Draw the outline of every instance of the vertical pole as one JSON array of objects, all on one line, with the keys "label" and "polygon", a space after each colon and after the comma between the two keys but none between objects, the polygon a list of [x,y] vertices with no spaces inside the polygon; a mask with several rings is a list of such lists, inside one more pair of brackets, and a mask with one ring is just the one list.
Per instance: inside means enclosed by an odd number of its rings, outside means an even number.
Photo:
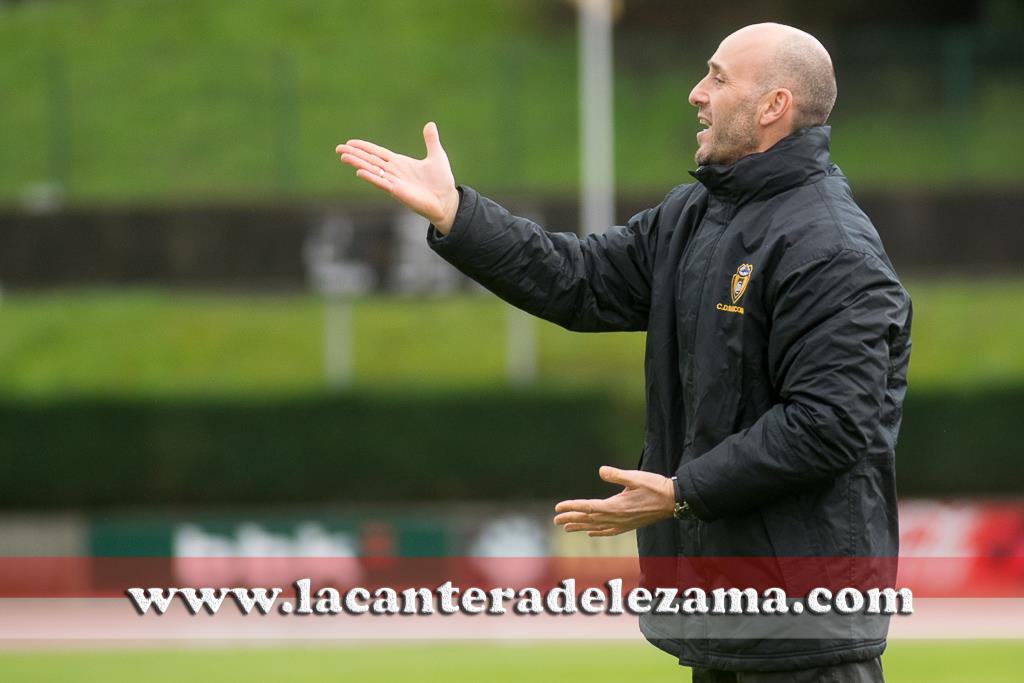
[{"label": "vertical pole", "polygon": [[536,378],[536,356],[535,323],[530,315],[510,305],[506,309],[506,366],[507,374],[510,384],[521,387],[533,384]]},{"label": "vertical pole", "polygon": [[352,303],[343,296],[328,293],[325,298],[324,351],[324,360],[325,374],[328,387],[332,389],[346,389],[351,386],[353,373],[352,312]]},{"label": "vertical pole", "polygon": [[613,62],[613,0],[578,0],[580,109],[581,207],[580,233],[602,232],[614,223],[614,193]]}]

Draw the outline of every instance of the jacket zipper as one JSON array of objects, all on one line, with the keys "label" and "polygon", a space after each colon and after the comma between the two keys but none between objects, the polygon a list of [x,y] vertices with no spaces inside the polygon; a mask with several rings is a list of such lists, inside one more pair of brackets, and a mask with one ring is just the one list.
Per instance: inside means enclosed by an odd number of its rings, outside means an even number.
[{"label": "jacket zipper", "polygon": [[[719,244],[729,226],[730,222],[734,216],[736,208],[735,204],[722,202],[726,208],[720,230],[711,247],[701,275],[699,288],[695,302],[696,312],[694,319],[689,348],[692,356],[695,352],[699,325],[703,309],[703,294],[706,288],[707,275]],[[685,273],[692,250],[692,240],[684,253],[682,268]],[[694,440],[685,434],[683,448],[688,447]],[[687,433],[693,429],[693,419],[687,419]]]}]

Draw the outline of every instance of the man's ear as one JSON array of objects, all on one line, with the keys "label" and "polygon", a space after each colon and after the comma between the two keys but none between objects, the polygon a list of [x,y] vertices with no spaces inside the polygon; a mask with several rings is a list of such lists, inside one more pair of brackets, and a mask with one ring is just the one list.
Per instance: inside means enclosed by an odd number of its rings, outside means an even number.
[{"label": "man's ear", "polygon": [[761,113],[759,119],[759,123],[763,126],[770,126],[790,114],[793,104],[793,96],[790,90],[783,88],[778,88],[769,92],[762,103]]}]

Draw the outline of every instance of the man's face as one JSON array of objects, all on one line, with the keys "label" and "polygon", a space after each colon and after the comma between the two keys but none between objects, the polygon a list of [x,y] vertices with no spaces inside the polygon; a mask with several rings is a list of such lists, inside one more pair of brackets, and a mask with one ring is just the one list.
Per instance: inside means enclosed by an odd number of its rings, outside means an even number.
[{"label": "man's face", "polygon": [[758,107],[761,94],[756,83],[757,68],[759,57],[757,45],[733,36],[725,39],[708,63],[709,72],[694,88],[688,97],[690,104],[698,108],[698,122],[708,127],[697,134],[698,147],[694,158],[697,165],[719,164],[728,165],[757,150],[759,142]]}]

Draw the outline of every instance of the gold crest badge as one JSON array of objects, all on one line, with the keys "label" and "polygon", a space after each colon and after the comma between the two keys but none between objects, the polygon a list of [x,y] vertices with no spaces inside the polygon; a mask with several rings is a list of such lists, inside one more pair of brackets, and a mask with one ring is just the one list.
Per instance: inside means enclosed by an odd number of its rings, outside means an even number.
[{"label": "gold crest badge", "polygon": [[746,289],[753,270],[752,264],[741,264],[734,275],[732,276],[730,290],[732,302],[735,305],[743,295]]}]

